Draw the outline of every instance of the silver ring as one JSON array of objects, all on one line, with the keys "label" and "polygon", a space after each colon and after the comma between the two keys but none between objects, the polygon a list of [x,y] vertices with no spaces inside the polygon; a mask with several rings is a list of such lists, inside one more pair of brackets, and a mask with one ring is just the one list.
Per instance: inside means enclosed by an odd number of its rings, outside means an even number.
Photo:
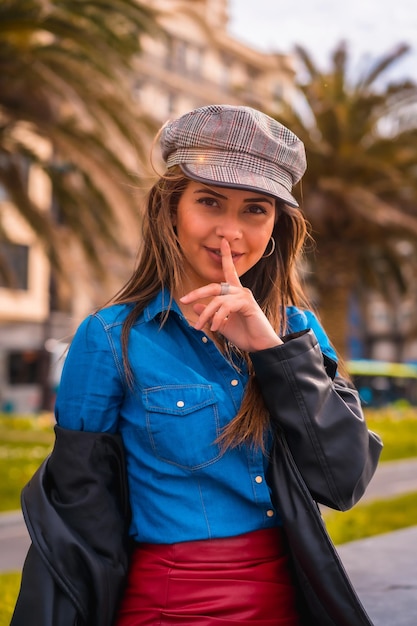
[{"label": "silver ring", "polygon": [[230,290],[230,284],[226,282],[222,282],[220,283],[221,289],[220,294],[221,296],[229,294]]}]

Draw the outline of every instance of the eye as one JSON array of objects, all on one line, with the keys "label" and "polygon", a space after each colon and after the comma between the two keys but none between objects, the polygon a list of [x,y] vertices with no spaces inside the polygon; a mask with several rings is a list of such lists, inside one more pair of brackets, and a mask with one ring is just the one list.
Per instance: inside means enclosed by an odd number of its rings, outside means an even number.
[{"label": "eye", "polygon": [[208,196],[206,197],[201,197],[197,199],[197,202],[206,206],[212,207],[216,207],[219,206],[218,201],[217,199],[213,197]]},{"label": "eye", "polygon": [[246,206],[246,211],[250,213],[255,214],[265,215],[268,213],[267,209],[263,206],[259,204],[253,204]]}]

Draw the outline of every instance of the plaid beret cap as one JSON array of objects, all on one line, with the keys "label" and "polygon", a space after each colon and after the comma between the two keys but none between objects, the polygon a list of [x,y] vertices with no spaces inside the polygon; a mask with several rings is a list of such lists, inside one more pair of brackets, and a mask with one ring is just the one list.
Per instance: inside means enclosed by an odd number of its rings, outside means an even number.
[{"label": "plaid beret cap", "polygon": [[162,155],[168,168],[178,164],[185,174],[194,180],[216,185],[260,191],[285,201],[289,205],[297,207],[298,204],[291,192],[293,186],[300,180],[306,169],[306,161],[304,145],[296,135],[277,121],[260,111],[244,106],[218,105],[208,105],[194,110],[174,120],[167,122],[162,130],[160,139]]}]

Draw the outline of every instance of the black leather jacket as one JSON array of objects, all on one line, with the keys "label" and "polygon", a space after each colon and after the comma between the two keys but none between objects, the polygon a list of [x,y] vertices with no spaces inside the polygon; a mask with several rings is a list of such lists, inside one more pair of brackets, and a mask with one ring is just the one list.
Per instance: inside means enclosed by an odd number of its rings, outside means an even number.
[{"label": "black leather jacket", "polygon": [[[355,626],[371,624],[353,590],[320,519],[315,501],[342,510],[350,508],[363,494],[376,468],[382,446],[379,438],[367,430],[357,392],[335,375],[335,363],[323,357],[313,332],[306,331],[286,339],[284,345],[251,354],[256,374],[278,437],[271,458],[270,482],[273,496],[283,518],[302,593],[307,600],[306,626]],[[56,443],[53,451],[23,491],[22,506],[32,543],[24,568],[21,589],[11,626],[111,626],[128,566],[129,548],[127,534],[129,512],[122,446],[118,435],[70,431],[56,427]]]},{"label": "black leather jacket", "polygon": [[369,431],[365,422],[356,390],[337,375],[335,363],[323,356],[314,334],[310,331],[306,331],[286,338],[286,345],[251,355],[257,377],[273,423],[276,436],[271,454],[268,478],[274,502],[282,517],[300,593],[300,601],[306,626],[373,626],[371,621],[360,601],[326,530],[317,502],[342,511],[349,509],[360,499],[376,469],[383,443],[377,435]]},{"label": "black leather jacket", "polygon": [[129,542],[127,533],[129,524],[129,510],[123,451],[119,435],[73,431],[55,426],[56,440],[52,454],[46,459],[22,492],[22,508],[32,543],[23,568],[21,589],[10,626],[112,626],[128,566]]}]

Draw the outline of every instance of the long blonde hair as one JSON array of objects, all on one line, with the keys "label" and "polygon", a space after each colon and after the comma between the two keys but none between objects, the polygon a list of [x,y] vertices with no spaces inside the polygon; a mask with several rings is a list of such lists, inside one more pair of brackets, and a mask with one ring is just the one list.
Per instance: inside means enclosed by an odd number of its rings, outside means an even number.
[{"label": "long blonde hair", "polygon": [[[179,200],[190,181],[177,166],[168,170],[149,191],[142,228],[142,242],[136,269],[129,280],[113,299],[113,303],[128,303],[134,306],[123,324],[122,339],[123,360],[128,383],[132,386],[134,381],[128,358],[128,341],[130,331],[138,316],[162,288],[166,288],[173,294],[181,285],[184,274],[184,260],[177,239],[172,217],[176,212]],[[308,233],[306,223],[301,211],[277,201],[277,217],[273,232],[276,245],[271,256],[263,258],[240,278],[243,285],[249,288],[278,335],[285,332],[286,323],[285,310],[287,305],[309,306],[299,276],[299,260]],[[233,447],[245,443],[252,443],[264,449],[264,439],[269,420],[269,416],[260,392],[249,356],[232,346],[228,346],[223,337],[226,351],[235,351],[247,361],[249,372],[249,380],[241,406],[237,414],[224,430],[219,438],[225,447]],[[161,323],[166,320],[167,312]]]}]

